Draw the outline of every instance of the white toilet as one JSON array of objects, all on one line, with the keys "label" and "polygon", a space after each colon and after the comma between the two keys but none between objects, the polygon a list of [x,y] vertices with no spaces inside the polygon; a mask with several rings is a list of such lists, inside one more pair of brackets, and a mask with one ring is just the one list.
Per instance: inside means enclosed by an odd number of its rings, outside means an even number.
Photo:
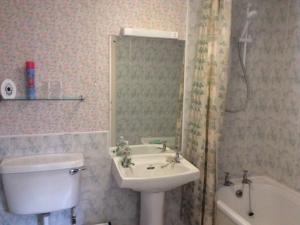
[{"label": "white toilet", "polygon": [[[79,153],[67,153],[65,154],[56,154],[38,155],[9,158],[5,158],[0,165],[0,171],[2,178],[6,200],[8,205],[9,211],[16,214],[43,214],[55,211],[72,208],[77,205],[79,199],[80,177],[80,171],[84,169],[84,162],[83,155]],[[46,219],[45,219],[44,223],[48,223]]]}]

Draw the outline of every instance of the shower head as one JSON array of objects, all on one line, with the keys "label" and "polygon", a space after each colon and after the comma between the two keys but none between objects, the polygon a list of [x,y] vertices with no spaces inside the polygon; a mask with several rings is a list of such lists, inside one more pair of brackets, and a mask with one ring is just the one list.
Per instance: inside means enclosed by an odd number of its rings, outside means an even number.
[{"label": "shower head", "polygon": [[251,10],[252,5],[248,5],[246,18],[246,22],[244,26],[243,30],[241,34],[239,42],[251,42],[251,38],[250,37],[249,39],[248,32],[250,25],[252,22],[251,20],[258,14],[257,10]]},{"label": "shower head", "polygon": [[249,11],[247,14],[247,19],[251,19],[255,17],[258,13],[256,10],[251,10],[253,11]]}]

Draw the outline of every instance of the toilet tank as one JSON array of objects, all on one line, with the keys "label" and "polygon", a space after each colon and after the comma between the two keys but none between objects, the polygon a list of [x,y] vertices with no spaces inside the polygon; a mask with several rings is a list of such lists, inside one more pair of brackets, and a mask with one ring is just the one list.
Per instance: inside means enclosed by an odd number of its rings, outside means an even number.
[{"label": "toilet tank", "polygon": [[82,154],[78,153],[69,153],[64,154],[57,154],[37,155],[20,157],[8,158],[3,159],[0,165],[0,172],[2,176],[2,180],[7,204],[10,212],[18,214],[35,214],[46,213],[71,208],[77,205],[79,199],[80,179],[80,172],[84,167],[84,159]]}]

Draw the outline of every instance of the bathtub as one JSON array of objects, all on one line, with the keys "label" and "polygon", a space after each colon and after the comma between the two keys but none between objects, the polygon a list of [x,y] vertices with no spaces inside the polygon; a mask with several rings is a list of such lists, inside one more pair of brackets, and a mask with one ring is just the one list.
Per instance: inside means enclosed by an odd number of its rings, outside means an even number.
[{"label": "bathtub", "polygon": [[229,187],[222,186],[217,192],[216,202],[217,208],[216,225],[300,225],[300,193],[293,190],[267,177],[252,177],[250,178],[253,182],[251,186],[252,202],[252,208],[255,215],[251,217],[248,215],[249,207],[248,185],[245,185],[243,195],[241,198],[236,197],[236,191],[242,188],[241,180],[233,180],[236,185]]}]

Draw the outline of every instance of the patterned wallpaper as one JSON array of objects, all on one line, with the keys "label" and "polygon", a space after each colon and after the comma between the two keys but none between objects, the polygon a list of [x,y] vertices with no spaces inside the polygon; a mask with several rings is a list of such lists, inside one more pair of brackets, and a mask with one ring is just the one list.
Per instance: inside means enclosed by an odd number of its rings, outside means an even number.
[{"label": "patterned wallpaper", "polygon": [[180,39],[184,39],[185,33],[186,1],[182,0],[113,0],[109,1],[97,0],[45,0],[41,1],[31,0],[2,0],[0,6],[0,41],[1,45],[0,58],[0,82],[6,78],[10,78],[16,82],[18,89],[18,96],[25,96],[24,62],[29,59],[36,61],[37,67],[36,83],[38,96],[43,97],[56,90],[57,94],[68,96],[83,94],[87,99],[84,103],[70,102],[9,102],[1,103],[0,112],[1,123],[0,130],[0,135],[45,133],[81,131],[108,130],[109,126],[109,35],[117,35],[121,27],[131,27],[178,31]]},{"label": "patterned wallpaper", "polygon": [[[300,120],[300,71],[299,63],[300,55],[300,0],[253,0],[252,3],[259,13],[251,27],[251,31],[254,41],[249,47],[248,64],[248,71],[251,88],[251,96],[248,108],[245,112],[234,114],[226,114],[221,146],[219,150],[219,157],[220,177],[222,180],[224,171],[228,171],[240,177],[243,169],[249,169],[250,173],[265,174],[270,176],[300,191]],[[242,29],[247,1],[243,0],[234,0],[233,11],[232,61],[231,75],[229,83],[228,106],[236,107],[245,97],[245,88],[238,76],[241,71],[238,65],[235,43]]]},{"label": "patterned wallpaper", "polygon": [[[115,224],[138,224],[138,193],[118,188],[111,175],[111,160],[108,154],[108,132],[76,133],[82,131],[109,130],[109,35],[118,35],[121,27],[146,28],[173,31],[178,31],[180,39],[185,39],[186,0],[113,0],[109,1],[99,0],[45,0],[41,1],[33,0],[2,0],[0,6],[0,82],[6,78],[10,78],[16,82],[18,89],[18,96],[25,96],[24,62],[32,58],[36,63],[36,76],[37,96],[41,97],[54,96],[53,92],[58,95],[72,96],[83,95],[87,98],[84,103],[72,102],[0,102],[0,160],[6,156],[62,152],[83,152],[88,169],[83,175],[83,182],[80,200],[78,225],[93,224],[110,220]],[[38,225],[36,216],[19,216],[7,213],[2,189],[0,185],[0,224],[7,225]],[[180,190],[176,190],[167,193],[165,217],[168,225],[179,224],[179,207],[172,202],[177,202]],[[58,225],[70,224],[70,217],[68,210],[51,214],[51,223]],[[44,133],[56,133],[50,135]]]},{"label": "patterned wallpaper", "polygon": [[117,141],[120,136],[124,136],[127,141],[128,139],[130,144],[140,144],[142,137],[175,137],[176,127],[176,123],[178,108],[179,88],[181,77],[183,73],[184,41],[152,38],[148,38],[116,37],[115,81],[116,85],[116,135]]}]

